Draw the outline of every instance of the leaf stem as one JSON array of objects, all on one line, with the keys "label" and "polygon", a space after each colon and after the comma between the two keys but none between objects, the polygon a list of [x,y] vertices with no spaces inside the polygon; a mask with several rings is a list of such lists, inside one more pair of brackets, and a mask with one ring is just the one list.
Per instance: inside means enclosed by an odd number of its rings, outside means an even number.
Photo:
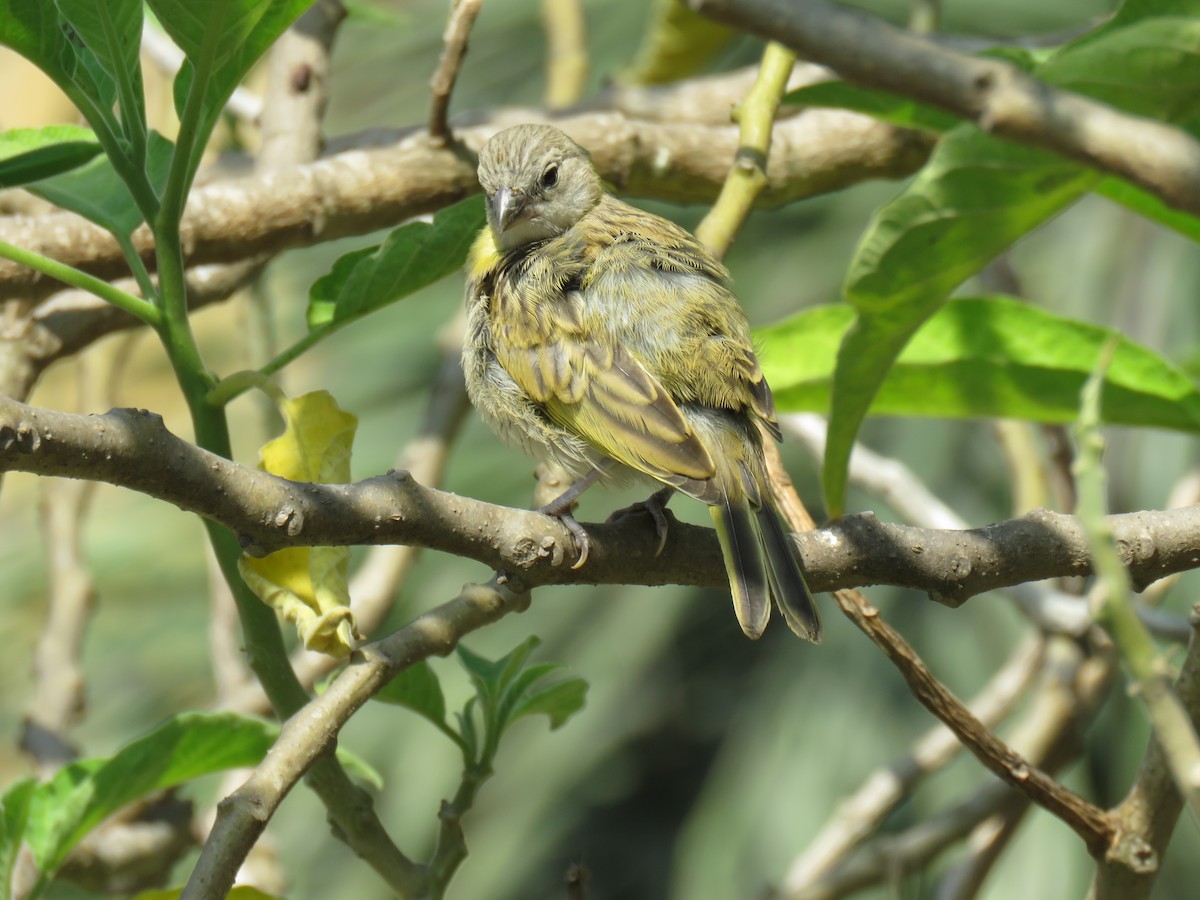
[{"label": "leaf stem", "polygon": [[147,323],[156,327],[161,323],[160,311],[150,302],[125,292],[104,281],[73,267],[33,251],[22,248],[4,241],[0,241],[0,256],[33,269],[71,286],[87,291]]}]

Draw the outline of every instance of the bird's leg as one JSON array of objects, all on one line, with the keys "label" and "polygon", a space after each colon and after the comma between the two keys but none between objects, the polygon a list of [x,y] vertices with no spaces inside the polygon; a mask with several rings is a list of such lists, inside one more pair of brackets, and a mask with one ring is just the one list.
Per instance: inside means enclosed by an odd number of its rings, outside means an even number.
[{"label": "bird's leg", "polygon": [[660,555],[665,547],[669,529],[669,523],[665,513],[666,507],[675,492],[675,488],[668,486],[657,491],[648,498],[616,511],[609,517],[608,522],[613,522],[628,515],[643,512],[647,513],[654,522],[658,544],[655,555]]},{"label": "bird's leg", "polygon": [[602,475],[601,469],[594,469],[569,487],[556,498],[536,511],[559,519],[571,534],[579,550],[577,561],[572,565],[571,569],[579,569],[585,564],[589,555],[590,543],[587,533],[573,517],[572,512],[578,497]]}]

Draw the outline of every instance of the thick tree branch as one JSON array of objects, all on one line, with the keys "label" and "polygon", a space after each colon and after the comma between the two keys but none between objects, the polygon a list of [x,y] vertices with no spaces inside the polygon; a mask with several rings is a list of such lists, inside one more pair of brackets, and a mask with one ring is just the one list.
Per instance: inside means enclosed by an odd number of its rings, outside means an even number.
[{"label": "thick tree branch", "polygon": [[[655,557],[649,525],[639,517],[588,526],[594,550],[586,568],[572,571],[573,547],[569,533],[555,520],[531,511],[510,509],[422,487],[404,473],[390,473],[349,485],[297,484],[215,456],[169,433],[158,417],[142,411],[114,410],[103,415],[84,416],[36,408],[0,397],[0,470],[100,480],[137,490],[219,522],[239,534],[247,548],[256,554],[296,545],[412,544],[463,556],[509,574],[521,588],[550,583],[610,583],[724,585],[726,581],[713,531],[682,523],[673,524],[663,555]],[[1037,510],[1027,516],[967,531],[941,531],[882,523],[870,513],[848,518],[819,531],[796,535],[814,590],[883,583],[929,591],[940,601],[957,606],[976,593],[1029,580],[1089,573],[1091,563],[1079,523],[1072,517]],[[1109,520],[1126,565],[1137,583],[1146,584],[1167,574],[1200,566],[1200,506],[1177,510],[1140,512],[1114,516]]]},{"label": "thick tree branch", "polygon": [[[192,193],[181,228],[188,265],[232,261],[373,231],[446,206],[477,191],[473,154],[492,133],[515,122],[547,120],[542,111],[511,109],[488,116],[486,122],[454,129],[462,147],[434,148],[424,131],[410,132],[391,147],[349,150],[295,169],[198,187]],[[736,127],[643,121],[618,112],[596,112],[554,120],[591,152],[603,176],[623,193],[684,202],[709,201],[717,195],[739,141]],[[928,138],[849,113],[833,110],[808,110],[777,125],[762,204],[778,205],[873,178],[900,177],[917,169],[928,155]],[[0,217],[0,240],[40,253],[107,280],[127,275],[127,265],[110,234],[68,212],[45,216]],[[61,286],[24,267],[0,259],[0,297],[43,298]],[[135,233],[134,244],[150,266],[151,238],[144,227]]]},{"label": "thick tree branch", "polygon": [[1006,62],[963,55],[890,25],[869,14],[821,0],[689,0],[698,11],[770,40],[786,44],[808,59],[830,66],[851,82],[887,90],[946,109],[976,122],[984,130],[1026,144],[1041,147],[1122,177],[1157,195],[1168,206],[1200,215],[1200,144],[1186,133],[1161,122],[1122,113],[1102,103],[1048,86]]}]

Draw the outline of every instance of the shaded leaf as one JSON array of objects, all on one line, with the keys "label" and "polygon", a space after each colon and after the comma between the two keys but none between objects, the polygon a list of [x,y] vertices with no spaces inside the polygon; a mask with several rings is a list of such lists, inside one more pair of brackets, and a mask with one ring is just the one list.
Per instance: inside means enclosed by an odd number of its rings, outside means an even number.
[{"label": "shaded leaf", "polygon": [[544,714],[549,717],[551,730],[559,728],[585,705],[588,685],[583,678],[570,678],[527,693],[513,711],[509,722],[528,716]]},{"label": "shaded leaf", "polygon": [[[95,159],[84,167],[28,185],[28,190],[65,209],[73,211],[117,235],[127,239],[143,221],[143,215],[122,178],[118,175],[108,158]],[[173,146],[169,140],[155,132],[150,132],[145,170],[148,180],[156,192],[161,192],[168,173]]]},{"label": "shaded leaf", "polygon": [[[280,900],[275,895],[271,895],[249,885],[237,885],[232,888],[226,896],[227,900]],[[146,891],[135,896],[132,900],[178,900],[182,893],[183,887],[171,889]]]},{"label": "shaded leaf", "polygon": [[110,109],[116,98],[116,82],[107,74],[95,55],[65,20],[52,0],[0,0],[0,44],[9,47],[30,61],[55,82],[80,108],[91,124],[96,128],[98,118],[113,126],[117,125]]},{"label": "shaded leaf", "polygon": [[[872,414],[956,418],[1016,418],[1049,423],[1069,423],[1077,419],[1080,390],[1094,368],[1101,346],[1118,332],[1052,314],[1011,298],[995,296],[952,300],[919,328],[899,355],[869,407]],[[836,346],[854,320],[854,311],[843,304],[817,307],[755,333],[762,347],[763,367],[781,410],[828,412]],[[1105,423],[1200,432],[1200,395],[1193,381],[1177,366],[1147,348],[1122,338],[1105,379],[1102,413]]]},{"label": "shaded leaf", "polygon": [[414,711],[440,726],[445,723],[446,711],[445,699],[439,679],[428,662],[423,660],[410,666],[401,672],[373,696],[376,700],[405,707]]},{"label": "shaded leaf", "polygon": [[411,222],[392,231],[382,244],[354,251],[338,259],[330,272],[316,281],[311,287],[307,317],[310,330],[335,325],[339,326],[409,295],[463,267],[470,246],[484,222],[482,197],[474,196],[438,212],[431,223]]},{"label": "shaded leaf", "polygon": [[962,122],[961,118],[937,108],[880,90],[865,88],[839,81],[828,81],[805,86],[788,93],[781,99],[784,104],[799,106],[844,109],[861,113],[898,126],[940,133],[950,130]]}]

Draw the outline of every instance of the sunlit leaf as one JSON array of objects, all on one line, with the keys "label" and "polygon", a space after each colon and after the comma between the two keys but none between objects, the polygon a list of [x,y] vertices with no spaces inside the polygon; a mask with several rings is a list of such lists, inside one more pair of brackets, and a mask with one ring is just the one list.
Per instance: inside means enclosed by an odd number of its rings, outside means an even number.
[{"label": "sunlit leaf", "polygon": [[279,734],[276,725],[230,713],[184,713],[172,718],[151,733],[125,747],[110,759],[85,760],[66,766],[49,781],[36,787],[32,795],[26,838],[41,871],[48,874],[56,870],[71,849],[90,830],[125,805],[153,791],[169,787],[205,774],[258,764]]},{"label": "sunlit leaf", "polygon": [[[1052,314],[1026,303],[999,296],[951,300],[919,328],[900,354],[869,407],[872,414],[953,418],[1014,418],[1051,423],[1070,423],[1078,417],[1079,392],[1094,368],[1099,350],[1116,331]],[[816,307],[755,333],[762,348],[763,366],[780,410],[828,412],[836,348],[854,319],[853,309],[841,304]],[[1105,423],[1200,432],[1200,392],[1182,369],[1150,350],[1123,338],[1105,377],[1102,412]]]},{"label": "sunlit leaf", "polygon": [[14,868],[26,830],[30,804],[35,784],[34,778],[25,778],[15,781],[0,797],[0,899],[9,900]]},{"label": "sunlit leaf", "polygon": [[338,259],[330,272],[316,281],[310,289],[308,325],[311,330],[345,323],[405,297],[462,268],[470,246],[484,222],[482,197],[475,196],[438,212],[431,223],[411,222],[392,231],[382,244],[354,251]]},{"label": "sunlit leaf", "polygon": [[[199,7],[191,0],[146,0],[149,6],[166,32],[184,53],[190,65],[176,77],[187,82],[189,97],[194,87],[200,111],[196,119],[195,144],[180,149],[189,155],[188,178],[198,165],[201,150],[229,98],[253,65],[309,5],[313,0],[214,0]],[[176,107],[181,117],[185,118],[183,104]]]},{"label": "sunlit leaf", "polygon": [[53,0],[73,28],[76,36],[94,55],[106,78],[112,79],[116,86],[116,93],[123,107],[128,103],[129,109],[122,108],[121,116],[126,136],[142,144],[146,135],[144,99],[140,58],[143,16],[143,0]]},{"label": "sunlit leaf", "polygon": [[1053,85],[1090,96],[1126,111],[1168,121],[1179,121],[1192,115],[1200,106],[1200,19],[1175,16],[1165,16],[1137,21],[1122,27],[1112,27],[1088,36],[1062,49],[1039,68],[1038,76]]},{"label": "sunlit leaf", "polygon": [[845,297],[860,313],[841,345],[833,389],[833,403],[823,476],[827,507],[835,516],[844,509],[847,463],[857,431],[892,362],[916,329],[945,302],[952,290],[1023,235],[1075,202],[1097,182],[1099,174],[1049,153],[996,139],[967,124],[948,133],[939,143],[929,163],[901,195],[877,211],[858,248],[847,275]]},{"label": "sunlit leaf", "polygon": [[445,700],[439,679],[427,661],[422,660],[403,670],[378,692],[374,695],[374,699],[408,708],[439,725],[445,724],[446,708]]},{"label": "sunlit leaf", "polygon": [[50,126],[38,129],[16,129],[0,132],[0,188],[12,188],[57,175],[77,168],[94,159],[102,150],[92,131],[75,126]]},{"label": "sunlit leaf", "polygon": [[805,86],[790,92],[781,99],[784,104],[807,107],[835,108],[858,112],[898,126],[940,133],[948,131],[961,123],[962,119],[948,112],[885,91],[862,87],[839,81],[827,81]]}]

